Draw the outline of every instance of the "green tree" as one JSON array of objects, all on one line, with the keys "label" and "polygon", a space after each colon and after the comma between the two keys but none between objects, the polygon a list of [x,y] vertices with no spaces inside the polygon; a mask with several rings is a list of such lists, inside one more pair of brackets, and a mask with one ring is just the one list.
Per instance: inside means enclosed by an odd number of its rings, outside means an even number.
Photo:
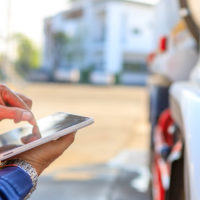
[{"label": "green tree", "polygon": [[34,43],[26,36],[20,33],[19,33],[14,36],[14,40],[16,41],[17,47],[17,58],[15,62],[16,69],[18,73],[24,77],[31,69],[37,68],[40,64],[40,53],[38,49]]}]

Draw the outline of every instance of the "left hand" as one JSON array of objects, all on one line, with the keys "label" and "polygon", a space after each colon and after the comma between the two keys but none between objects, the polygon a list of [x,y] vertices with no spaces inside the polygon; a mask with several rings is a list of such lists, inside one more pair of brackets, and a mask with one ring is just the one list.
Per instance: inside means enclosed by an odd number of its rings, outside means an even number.
[{"label": "left hand", "polygon": [[34,148],[28,151],[18,155],[10,159],[19,159],[24,160],[30,164],[35,168],[39,176],[41,174],[43,170],[49,166],[52,162],[60,156],[61,156],[64,151],[72,144],[75,138],[75,133],[71,133],[71,134],[64,136],[56,140],[51,141],[47,143]]}]

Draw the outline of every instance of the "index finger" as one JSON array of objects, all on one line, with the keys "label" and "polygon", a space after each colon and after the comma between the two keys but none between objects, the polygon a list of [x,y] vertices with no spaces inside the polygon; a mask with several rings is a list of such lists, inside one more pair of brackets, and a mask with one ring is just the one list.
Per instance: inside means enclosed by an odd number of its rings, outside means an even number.
[{"label": "index finger", "polygon": [[4,102],[9,106],[22,108],[23,109],[29,110],[28,106],[24,103],[24,101],[13,92],[7,87],[3,85],[1,86],[0,87],[4,87],[0,89],[2,90],[1,93],[2,97]]},{"label": "index finger", "polygon": [[8,107],[0,105],[0,120],[7,119],[13,119],[15,123],[17,123],[21,121],[28,121],[31,125],[36,126],[36,124],[37,124],[35,119],[32,113],[31,112],[24,109],[23,109],[16,107]]},{"label": "index finger", "polygon": [[32,112],[31,112],[29,108],[24,101],[13,92],[7,87],[3,85],[0,86],[0,87],[4,87],[2,88],[1,89],[1,93],[3,100],[6,104],[7,105],[12,107],[16,107],[21,108],[27,110],[32,113],[33,118],[32,121],[35,126],[37,123],[35,117]]},{"label": "index finger", "polygon": [[15,92],[16,95],[22,100],[23,100],[23,102],[27,105],[30,110],[32,106],[32,100],[24,95],[19,93],[17,93]]}]

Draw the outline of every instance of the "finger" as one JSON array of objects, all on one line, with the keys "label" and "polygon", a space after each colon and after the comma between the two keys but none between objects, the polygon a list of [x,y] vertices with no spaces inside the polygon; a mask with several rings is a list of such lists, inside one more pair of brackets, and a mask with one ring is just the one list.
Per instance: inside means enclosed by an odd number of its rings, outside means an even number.
[{"label": "finger", "polygon": [[4,85],[0,85],[0,89],[2,98],[6,105],[8,105],[14,107],[18,107],[24,109],[29,110],[29,108],[21,98],[19,97],[6,86]]},{"label": "finger", "polygon": [[[0,85],[1,96],[2,96],[4,102],[9,105],[13,107],[18,107],[29,111],[29,108],[24,101],[13,92],[5,85]],[[35,125],[37,124],[36,120],[33,114],[32,113],[33,118],[32,119],[32,124]]]},{"label": "finger", "polygon": [[0,105],[4,105],[5,107],[5,103],[1,95],[0,96]]},{"label": "finger", "polygon": [[21,140],[24,144],[28,144],[29,143],[37,140],[41,138],[39,135],[35,135],[31,134],[26,136],[25,136],[21,138]]},{"label": "finger", "polygon": [[32,133],[34,135],[36,135],[41,137],[41,134],[38,126],[36,125],[37,126],[33,126]]},{"label": "finger", "polygon": [[32,113],[31,112],[20,108],[14,107],[8,107],[0,105],[0,120],[7,119],[13,119],[15,123],[17,123],[21,121],[28,121],[31,125],[36,126],[36,122],[34,117]]},{"label": "finger", "polygon": [[31,99],[27,97],[22,94],[18,93],[16,93],[17,96],[21,98],[28,107],[30,110],[32,107],[32,100]]}]

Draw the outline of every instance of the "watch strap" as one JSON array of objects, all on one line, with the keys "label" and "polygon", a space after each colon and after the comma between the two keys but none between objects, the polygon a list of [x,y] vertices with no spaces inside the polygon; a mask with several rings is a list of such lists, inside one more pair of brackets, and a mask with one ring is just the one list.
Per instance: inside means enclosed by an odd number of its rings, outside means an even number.
[{"label": "watch strap", "polygon": [[14,159],[10,160],[4,161],[1,163],[1,167],[17,166],[18,167],[25,171],[27,173],[28,173],[32,181],[33,186],[29,193],[28,194],[25,198],[26,199],[28,199],[32,193],[36,188],[38,179],[38,175],[35,169],[27,162],[23,160],[17,159]]}]

